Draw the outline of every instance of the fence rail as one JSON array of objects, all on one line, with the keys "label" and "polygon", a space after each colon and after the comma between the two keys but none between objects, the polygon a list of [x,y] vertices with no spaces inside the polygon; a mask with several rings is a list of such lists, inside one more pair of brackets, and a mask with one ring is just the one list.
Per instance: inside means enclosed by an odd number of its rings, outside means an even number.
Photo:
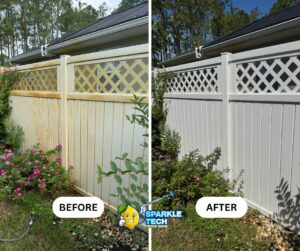
[{"label": "fence rail", "polygon": [[208,154],[216,147],[222,147],[222,157],[216,167],[220,169],[229,167],[231,171],[230,178],[236,178],[243,169],[244,171],[244,195],[250,205],[255,208],[293,230],[300,232],[299,211],[299,198],[295,198],[300,183],[300,45],[299,41],[234,54],[224,52],[220,57],[167,68],[161,71],[174,72],[173,76],[168,83],[168,91],[165,95],[165,100],[169,110],[167,121],[171,128],[179,132],[182,138],[181,156],[197,148],[204,154]]},{"label": "fence rail", "polygon": [[[106,172],[110,167],[110,161],[126,152],[133,158],[142,156],[147,160],[147,151],[140,146],[144,141],[145,130],[140,126],[131,124],[125,117],[135,112],[131,100],[134,95],[147,97],[148,89],[148,45],[135,46],[76,56],[63,56],[59,59],[28,65],[14,67],[10,69],[24,72],[22,80],[15,85],[10,97],[12,108],[11,119],[21,125],[25,133],[23,148],[39,143],[44,147],[50,149],[61,143],[62,147],[62,162],[65,167],[74,166],[74,177],[77,187],[85,193],[99,196],[109,206],[114,209],[119,205],[118,198],[113,197],[109,194],[116,193],[116,186],[114,178],[104,178],[102,184],[98,186],[96,167],[99,163]],[[148,183],[148,177],[139,175],[139,183]],[[129,179],[124,179],[123,183],[130,185]]]}]

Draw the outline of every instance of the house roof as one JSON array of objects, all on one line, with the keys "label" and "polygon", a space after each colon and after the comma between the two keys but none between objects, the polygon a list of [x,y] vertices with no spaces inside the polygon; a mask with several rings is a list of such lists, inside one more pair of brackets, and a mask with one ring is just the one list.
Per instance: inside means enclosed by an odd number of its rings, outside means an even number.
[{"label": "house roof", "polygon": [[24,63],[33,62],[46,59],[52,57],[56,57],[60,55],[69,53],[76,50],[89,49],[95,46],[101,49],[101,45],[103,45],[103,49],[109,49],[109,46],[115,47],[121,39],[123,44],[130,40],[130,38],[134,40],[134,37],[143,36],[147,36],[148,20],[148,1],[131,8],[109,15],[94,22],[83,28],[63,36],[49,43],[47,47],[48,56],[42,57],[40,48],[36,48],[26,53],[22,54],[10,59],[10,62],[17,63]]},{"label": "house roof", "polygon": [[128,9],[115,13],[100,19],[81,29],[63,36],[63,37],[60,38],[55,40],[49,44],[50,46],[56,44],[69,40],[82,36],[98,31],[112,27],[116,25],[128,22],[132,20],[147,16],[148,16],[148,2],[143,2],[145,3],[140,4]]},{"label": "house roof", "polygon": [[[276,14],[264,17],[248,25],[237,31],[220,38],[208,43],[204,44],[201,50],[202,56],[203,59],[216,56],[223,52],[238,52],[285,42],[294,41],[300,39],[300,4],[282,11]],[[164,62],[161,64],[168,66],[191,62],[198,60],[195,55],[194,50]]]}]

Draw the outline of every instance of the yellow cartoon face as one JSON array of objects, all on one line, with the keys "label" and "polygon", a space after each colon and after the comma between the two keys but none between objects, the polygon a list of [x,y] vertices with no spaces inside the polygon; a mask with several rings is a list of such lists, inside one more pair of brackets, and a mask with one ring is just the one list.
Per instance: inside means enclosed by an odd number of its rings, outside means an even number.
[{"label": "yellow cartoon face", "polygon": [[125,225],[124,226],[129,229],[132,229],[138,224],[139,220],[139,216],[138,212],[134,208],[129,205],[128,205],[125,211],[123,211],[121,215],[125,221]]}]

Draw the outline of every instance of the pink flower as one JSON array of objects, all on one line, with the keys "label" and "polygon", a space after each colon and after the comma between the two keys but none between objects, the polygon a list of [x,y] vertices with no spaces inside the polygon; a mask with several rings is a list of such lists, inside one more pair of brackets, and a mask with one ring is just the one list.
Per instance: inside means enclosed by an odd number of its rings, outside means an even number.
[{"label": "pink flower", "polygon": [[35,149],[31,149],[31,153],[34,154],[35,154],[36,150],[35,152]]},{"label": "pink flower", "polygon": [[41,185],[38,187],[42,190],[43,190],[47,187],[45,185]]},{"label": "pink flower", "polygon": [[6,173],[6,171],[4,170],[0,170],[1,175],[5,175]]},{"label": "pink flower", "polygon": [[57,175],[61,172],[58,171],[56,171],[55,174]]},{"label": "pink flower", "polygon": [[26,181],[25,184],[27,186],[31,183],[28,181]]},{"label": "pink flower", "polygon": [[40,171],[38,170],[36,170],[32,173],[37,175],[40,174]]},{"label": "pink flower", "polygon": [[46,175],[49,177],[51,177],[51,174]]},{"label": "pink flower", "polygon": [[195,180],[199,181],[200,180],[200,176],[196,175],[194,177]]},{"label": "pink flower", "polygon": [[35,164],[34,169],[38,169],[38,166],[36,165]]},{"label": "pink flower", "polygon": [[9,161],[5,161],[5,165],[10,165],[11,162]]},{"label": "pink flower", "polygon": [[61,163],[62,160],[60,156],[59,156],[56,161],[59,163]]},{"label": "pink flower", "polygon": [[19,199],[20,198],[22,197],[22,193],[18,193],[17,195]]},{"label": "pink flower", "polygon": [[18,180],[18,184],[21,185],[22,184],[22,180]]},{"label": "pink flower", "polygon": [[33,161],[36,163],[37,163],[41,162],[38,160]]},{"label": "pink flower", "polygon": [[42,168],[42,170],[46,170],[46,166],[44,165]]},{"label": "pink flower", "polygon": [[28,165],[32,165],[32,162],[28,162]]},{"label": "pink flower", "polygon": [[18,186],[15,190],[16,192],[20,192],[21,190],[20,186],[19,188]]},{"label": "pink flower", "polygon": [[62,147],[61,143],[60,145],[59,143],[57,146],[58,149],[61,149]]}]

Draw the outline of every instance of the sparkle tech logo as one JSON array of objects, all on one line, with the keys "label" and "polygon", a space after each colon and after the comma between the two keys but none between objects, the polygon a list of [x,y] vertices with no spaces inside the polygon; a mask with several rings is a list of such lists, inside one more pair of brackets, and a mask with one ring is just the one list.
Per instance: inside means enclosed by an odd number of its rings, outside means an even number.
[{"label": "sparkle tech logo", "polygon": [[139,213],[134,207],[132,207],[131,203],[124,203],[119,206],[118,211],[120,216],[119,227],[125,227],[132,230],[139,224],[143,224],[149,227],[168,227],[168,218],[182,218],[183,216],[182,211],[162,210],[148,210],[149,205],[156,203],[162,200],[167,198],[172,199],[175,193],[171,192],[169,194],[162,197],[149,202],[141,206],[141,209]]},{"label": "sparkle tech logo", "polygon": [[167,211],[161,210],[147,210],[145,214],[145,221],[147,226],[149,227],[164,228],[168,226],[168,219],[171,218],[182,218],[183,216],[183,215],[182,211],[178,211],[166,210]]}]

